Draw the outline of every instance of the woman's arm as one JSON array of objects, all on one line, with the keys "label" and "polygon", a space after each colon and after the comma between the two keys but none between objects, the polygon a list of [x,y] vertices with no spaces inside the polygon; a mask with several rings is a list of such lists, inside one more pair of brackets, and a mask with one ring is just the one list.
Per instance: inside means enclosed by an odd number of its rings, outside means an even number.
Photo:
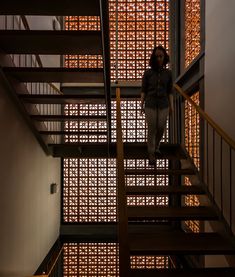
[{"label": "woman's arm", "polygon": [[173,102],[173,84],[172,73],[173,72],[169,71],[170,75],[170,79],[168,85],[168,95],[169,107],[169,111],[170,115],[173,114],[174,109]]},{"label": "woman's arm", "polygon": [[145,71],[142,79],[141,95],[140,100],[141,98],[141,113],[145,113],[144,112],[145,96],[147,91],[147,71]]},{"label": "woman's arm", "polygon": [[143,92],[141,92],[141,113],[144,113],[144,107],[145,97],[145,93]]}]

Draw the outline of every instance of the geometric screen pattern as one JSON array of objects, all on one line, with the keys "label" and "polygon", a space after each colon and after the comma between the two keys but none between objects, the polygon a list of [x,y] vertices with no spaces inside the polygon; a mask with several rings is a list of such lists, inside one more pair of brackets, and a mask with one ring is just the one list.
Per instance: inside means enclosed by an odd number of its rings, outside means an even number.
[{"label": "geometric screen pattern", "polygon": [[[121,103],[122,128],[123,132],[123,142],[146,142],[147,134],[147,126],[145,120],[145,116],[141,114],[140,105],[140,101],[135,99],[131,100],[122,100]],[[65,135],[65,143],[73,143],[79,142],[83,143],[90,142],[107,142],[107,125],[106,121],[90,120],[74,120],[72,121],[65,121],[64,130],[67,131],[74,132],[74,134]],[[81,116],[106,116],[106,108],[105,104],[67,104],[64,108],[64,114],[68,116],[77,116],[78,118]],[[115,101],[111,101],[111,141],[114,142],[116,141],[116,105]],[[163,143],[168,141],[168,133],[169,129],[167,120],[166,128],[162,139]],[[86,134],[87,130],[89,133]]]},{"label": "geometric screen pattern", "polygon": [[[63,251],[63,276],[66,277],[98,277],[96,276],[103,277],[112,276],[119,277],[119,266],[118,247],[118,243],[65,243]],[[169,268],[169,258],[165,256],[131,256],[131,268],[136,269],[146,269]]]},{"label": "geometric screen pattern", "polygon": [[200,52],[200,0],[185,0],[185,67],[187,67],[194,59]]},{"label": "geometric screen pattern", "polygon": [[[111,76],[111,80],[137,80],[141,79],[144,71],[147,68],[152,49],[157,45],[162,44],[168,51],[169,45],[169,0],[150,0],[146,1],[126,0],[120,0],[116,6],[116,0],[109,0],[110,44],[110,54]],[[65,30],[87,30],[89,31],[100,30],[100,18],[96,16],[67,16],[65,19]],[[92,68],[103,68],[102,55],[65,55],[65,67]]]},{"label": "geometric screen pattern", "polygon": [[[193,106],[186,100],[185,103],[185,146],[194,163],[198,170],[200,170],[200,121],[199,114]],[[185,196],[185,204],[188,206],[199,206],[200,204],[198,197],[195,195]],[[199,221],[186,221],[186,225],[194,232],[199,232],[200,228]],[[191,96],[191,98],[194,103],[199,106],[200,102],[199,101],[199,92],[197,92]],[[191,185],[190,181],[186,176],[185,179],[185,185]]]},{"label": "geometric screen pattern", "polygon": [[[169,0],[150,0],[146,1],[126,0],[118,1],[118,6],[116,6],[116,0],[109,0],[110,26],[110,43],[111,65],[111,78],[121,80],[136,80],[141,79],[144,71],[148,66],[148,61],[150,57],[152,50],[155,46],[160,44],[168,50],[169,17]],[[118,53],[118,58],[116,61],[116,56]]]},{"label": "geometric screen pattern", "polygon": [[[63,165],[64,169],[63,176],[64,176],[63,193],[63,221],[71,223],[94,222],[117,222],[117,193],[116,170],[116,159],[101,158],[97,159],[71,158],[64,159]],[[164,175],[153,176],[146,176],[136,175],[138,176],[126,175],[126,182],[127,186],[164,186],[168,185],[168,177]],[[168,196],[127,196],[127,205],[132,206],[164,206],[168,205]],[[148,161],[141,159],[129,159],[125,161],[125,169],[143,169],[148,168]],[[168,168],[168,160],[160,159],[157,162],[157,167],[163,169]]]}]

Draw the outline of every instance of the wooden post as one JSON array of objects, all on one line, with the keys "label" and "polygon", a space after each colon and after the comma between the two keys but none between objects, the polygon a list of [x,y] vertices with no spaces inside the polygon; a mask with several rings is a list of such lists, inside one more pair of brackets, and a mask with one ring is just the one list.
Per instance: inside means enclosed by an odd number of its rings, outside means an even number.
[{"label": "wooden post", "polygon": [[130,276],[129,271],[130,273],[130,257],[128,239],[128,225],[127,210],[126,189],[125,185],[124,162],[124,155],[122,135],[121,118],[120,92],[120,88],[116,88],[116,109],[117,131],[117,180],[118,202],[118,231],[119,253],[119,261],[120,277],[126,277]]}]

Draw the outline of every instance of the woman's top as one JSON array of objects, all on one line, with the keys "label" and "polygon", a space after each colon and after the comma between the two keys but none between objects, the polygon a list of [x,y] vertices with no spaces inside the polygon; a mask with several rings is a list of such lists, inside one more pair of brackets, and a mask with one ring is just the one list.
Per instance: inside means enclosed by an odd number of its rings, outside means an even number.
[{"label": "woman's top", "polygon": [[145,107],[152,108],[156,108],[156,107],[161,109],[166,108],[169,106],[168,96],[174,91],[172,89],[173,85],[172,78],[172,74],[170,70],[165,68],[161,68],[157,70],[149,69],[145,71],[143,76],[142,83],[142,89],[141,91],[145,93]]}]

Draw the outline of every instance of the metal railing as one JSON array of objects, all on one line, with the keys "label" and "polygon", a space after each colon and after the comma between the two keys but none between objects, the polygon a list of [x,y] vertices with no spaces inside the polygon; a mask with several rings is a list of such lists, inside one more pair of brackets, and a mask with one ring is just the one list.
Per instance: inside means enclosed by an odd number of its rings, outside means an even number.
[{"label": "metal railing", "polygon": [[234,227],[233,204],[235,200],[234,189],[234,172],[233,168],[235,157],[235,142],[218,124],[214,122],[208,114],[198,105],[175,83],[174,87],[177,93],[174,96],[174,106],[173,129],[173,142],[176,143],[184,144],[183,136],[185,129],[184,124],[181,124],[184,118],[183,109],[186,100],[193,110],[194,109],[199,117],[199,128],[200,144],[196,147],[202,147],[202,151],[203,167],[199,169],[201,178],[206,185],[213,201],[219,209],[222,216],[228,224],[230,229],[234,234]]}]

